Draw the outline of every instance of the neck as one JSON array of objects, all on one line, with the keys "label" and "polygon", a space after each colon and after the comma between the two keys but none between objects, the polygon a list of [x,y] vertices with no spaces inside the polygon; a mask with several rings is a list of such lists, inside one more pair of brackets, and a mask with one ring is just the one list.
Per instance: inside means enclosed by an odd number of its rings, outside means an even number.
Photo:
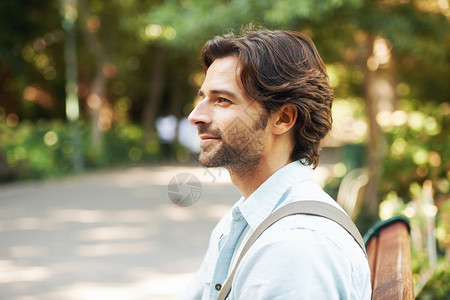
[{"label": "neck", "polygon": [[236,171],[231,168],[228,169],[232,183],[237,187],[245,199],[246,199],[256,190],[272,175],[277,171],[289,163],[290,163],[289,156],[284,157],[278,157],[278,159],[271,159],[263,158],[258,165],[254,167],[250,170],[242,170]]}]

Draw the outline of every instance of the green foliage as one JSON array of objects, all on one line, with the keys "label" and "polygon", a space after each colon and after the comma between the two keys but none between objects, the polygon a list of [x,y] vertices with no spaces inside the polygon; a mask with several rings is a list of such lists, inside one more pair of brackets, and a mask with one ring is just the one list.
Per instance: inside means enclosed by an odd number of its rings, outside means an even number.
[{"label": "green foliage", "polygon": [[145,146],[142,141],[143,132],[141,128],[133,124],[125,124],[119,125],[106,132],[101,150],[94,149],[90,142],[89,129],[84,123],[79,125],[80,137],[79,145],[74,144],[73,135],[73,129],[68,124],[58,121],[48,121],[41,119],[35,124],[28,122],[23,122],[12,128],[7,126],[4,121],[0,119],[0,166],[2,166],[0,174],[0,181],[31,179],[43,179],[64,176],[74,173],[73,166],[74,151],[80,148],[83,160],[87,169],[94,169],[154,161],[158,156],[159,146],[155,135]]},{"label": "green foliage", "polygon": [[416,295],[416,299],[423,300],[431,300],[446,299],[450,299],[450,265],[448,261],[443,260],[439,262],[439,263],[435,270],[434,269],[433,275],[430,279],[426,284],[419,295]]},{"label": "green foliage", "polygon": [[[388,149],[383,166],[383,172],[380,182],[380,193],[384,200],[380,206],[380,217],[387,218],[394,214],[402,213],[410,217],[412,229],[412,266],[416,284],[425,278],[430,271],[427,251],[424,242],[428,234],[425,229],[427,216],[434,216],[434,209],[438,212],[436,216],[436,229],[434,233],[437,240],[438,254],[444,254],[450,250],[450,229],[448,225],[450,218],[450,204],[448,196],[450,189],[450,175],[449,171],[450,143],[448,136],[448,129],[450,125],[450,108],[448,103],[442,103],[438,105],[425,104],[413,99],[402,99],[397,110],[389,116],[384,116],[382,126],[387,141]],[[450,294],[448,260],[441,258],[431,278],[426,284],[418,299],[447,299]],[[430,207],[423,201],[427,197],[434,197],[434,206]],[[432,185],[434,194],[424,188],[427,183]]]},{"label": "green foliage", "polygon": [[447,255],[450,259],[450,201],[439,201],[438,204],[439,210],[438,215],[438,219],[436,227],[436,237],[438,241],[438,246],[442,249],[447,249]]},{"label": "green foliage", "polygon": [[[442,195],[435,200],[436,207],[430,206],[424,203],[424,189],[417,183],[413,183],[411,189],[413,201],[406,203],[399,197],[395,191],[390,192],[380,206],[380,214],[383,219],[396,215],[402,214],[408,216],[411,228],[411,255],[413,278],[415,285],[416,295],[416,299],[447,299],[450,294],[450,288],[449,281],[450,273],[449,264],[450,242],[450,229],[448,225],[450,218],[450,202]],[[433,270],[430,260],[430,253],[432,256],[436,255],[427,251],[435,251],[427,247],[428,234],[433,234],[437,240],[437,249],[438,260],[436,265]],[[435,219],[436,227],[432,233],[427,230],[427,223],[430,227],[430,221],[434,223],[433,219]],[[435,217],[433,213],[438,212]]]},{"label": "green foliage", "polygon": [[416,183],[422,184],[427,179],[432,181],[434,185],[436,198],[449,193],[450,180],[448,170],[450,166],[447,159],[450,155],[450,142],[448,138],[448,129],[450,125],[450,108],[448,103],[443,103],[438,106],[420,104],[414,101],[403,100],[398,110],[388,118],[393,122],[387,122],[383,128],[386,133],[387,143],[389,147],[387,156],[383,165],[384,172],[380,182],[381,195],[394,191],[406,201],[411,198],[411,184]]},{"label": "green foliage", "polygon": [[242,0],[218,1],[201,0],[197,1],[187,1],[178,0],[163,3],[140,18],[139,22],[150,24],[158,24],[163,27],[168,26],[176,30],[176,38],[165,41],[181,51],[188,50],[198,50],[205,41],[213,36],[225,34],[231,29],[236,30],[250,23],[261,24],[270,28],[297,28],[301,24],[306,25],[312,22],[322,23],[328,21],[327,17],[335,11],[341,8],[355,8],[361,5],[362,0],[336,0],[316,1],[312,0],[296,1],[291,0],[281,1]]}]

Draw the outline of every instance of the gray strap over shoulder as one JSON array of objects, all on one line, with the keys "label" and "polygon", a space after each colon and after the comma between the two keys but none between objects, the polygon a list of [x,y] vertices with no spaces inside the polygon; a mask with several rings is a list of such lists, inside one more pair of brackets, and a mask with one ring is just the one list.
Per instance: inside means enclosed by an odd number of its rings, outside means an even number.
[{"label": "gray strap over shoulder", "polygon": [[218,297],[218,300],[225,300],[230,291],[233,279],[239,264],[243,257],[252,245],[265,230],[282,218],[293,215],[302,214],[318,216],[327,218],[341,225],[354,239],[359,245],[366,255],[366,251],[364,241],[353,221],[343,212],[334,206],[320,201],[309,201],[297,201],[286,205],[280,208],[267,217],[256,229],[250,237],[239,256],[233,269],[222,289]]}]

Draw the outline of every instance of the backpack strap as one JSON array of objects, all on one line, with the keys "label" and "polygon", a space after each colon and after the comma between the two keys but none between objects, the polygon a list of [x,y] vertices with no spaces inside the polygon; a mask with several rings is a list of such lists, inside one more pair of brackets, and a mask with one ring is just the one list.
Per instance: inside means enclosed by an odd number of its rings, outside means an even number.
[{"label": "backpack strap", "polygon": [[337,223],[345,229],[354,239],[358,243],[360,247],[367,256],[364,241],[360,233],[350,217],[339,209],[332,205],[321,201],[315,201],[310,200],[306,201],[297,201],[286,205],[278,209],[266,218],[256,229],[249,238],[238,258],[234,267],[222,289],[218,297],[218,300],[225,300],[231,289],[232,282],[239,264],[245,254],[261,234],[268,228],[282,218],[293,215],[302,214],[318,216],[327,218]]}]

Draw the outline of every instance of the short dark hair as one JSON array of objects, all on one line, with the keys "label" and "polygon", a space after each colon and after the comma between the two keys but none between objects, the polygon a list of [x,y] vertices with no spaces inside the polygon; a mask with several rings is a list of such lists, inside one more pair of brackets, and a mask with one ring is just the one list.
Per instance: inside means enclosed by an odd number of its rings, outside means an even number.
[{"label": "short dark hair", "polygon": [[291,161],[300,160],[306,164],[316,167],[319,161],[320,141],[331,129],[332,121],[331,110],[333,98],[333,92],[329,85],[325,66],[314,44],[310,38],[299,32],[279,30],[275,31],[265,30],[250,30],[245,30],[238,36],[232,34],[216,37],[205,44],[202,51],[202,58],[205,72],[216,59],[231,56],[239,57],[241,67],[240,77],[246,96],[261,103],[269,114],[277,110],[284,104],[288,103],[297,106],[298,116],[293,131],[295,143],[294,148],[290,156]]}]

